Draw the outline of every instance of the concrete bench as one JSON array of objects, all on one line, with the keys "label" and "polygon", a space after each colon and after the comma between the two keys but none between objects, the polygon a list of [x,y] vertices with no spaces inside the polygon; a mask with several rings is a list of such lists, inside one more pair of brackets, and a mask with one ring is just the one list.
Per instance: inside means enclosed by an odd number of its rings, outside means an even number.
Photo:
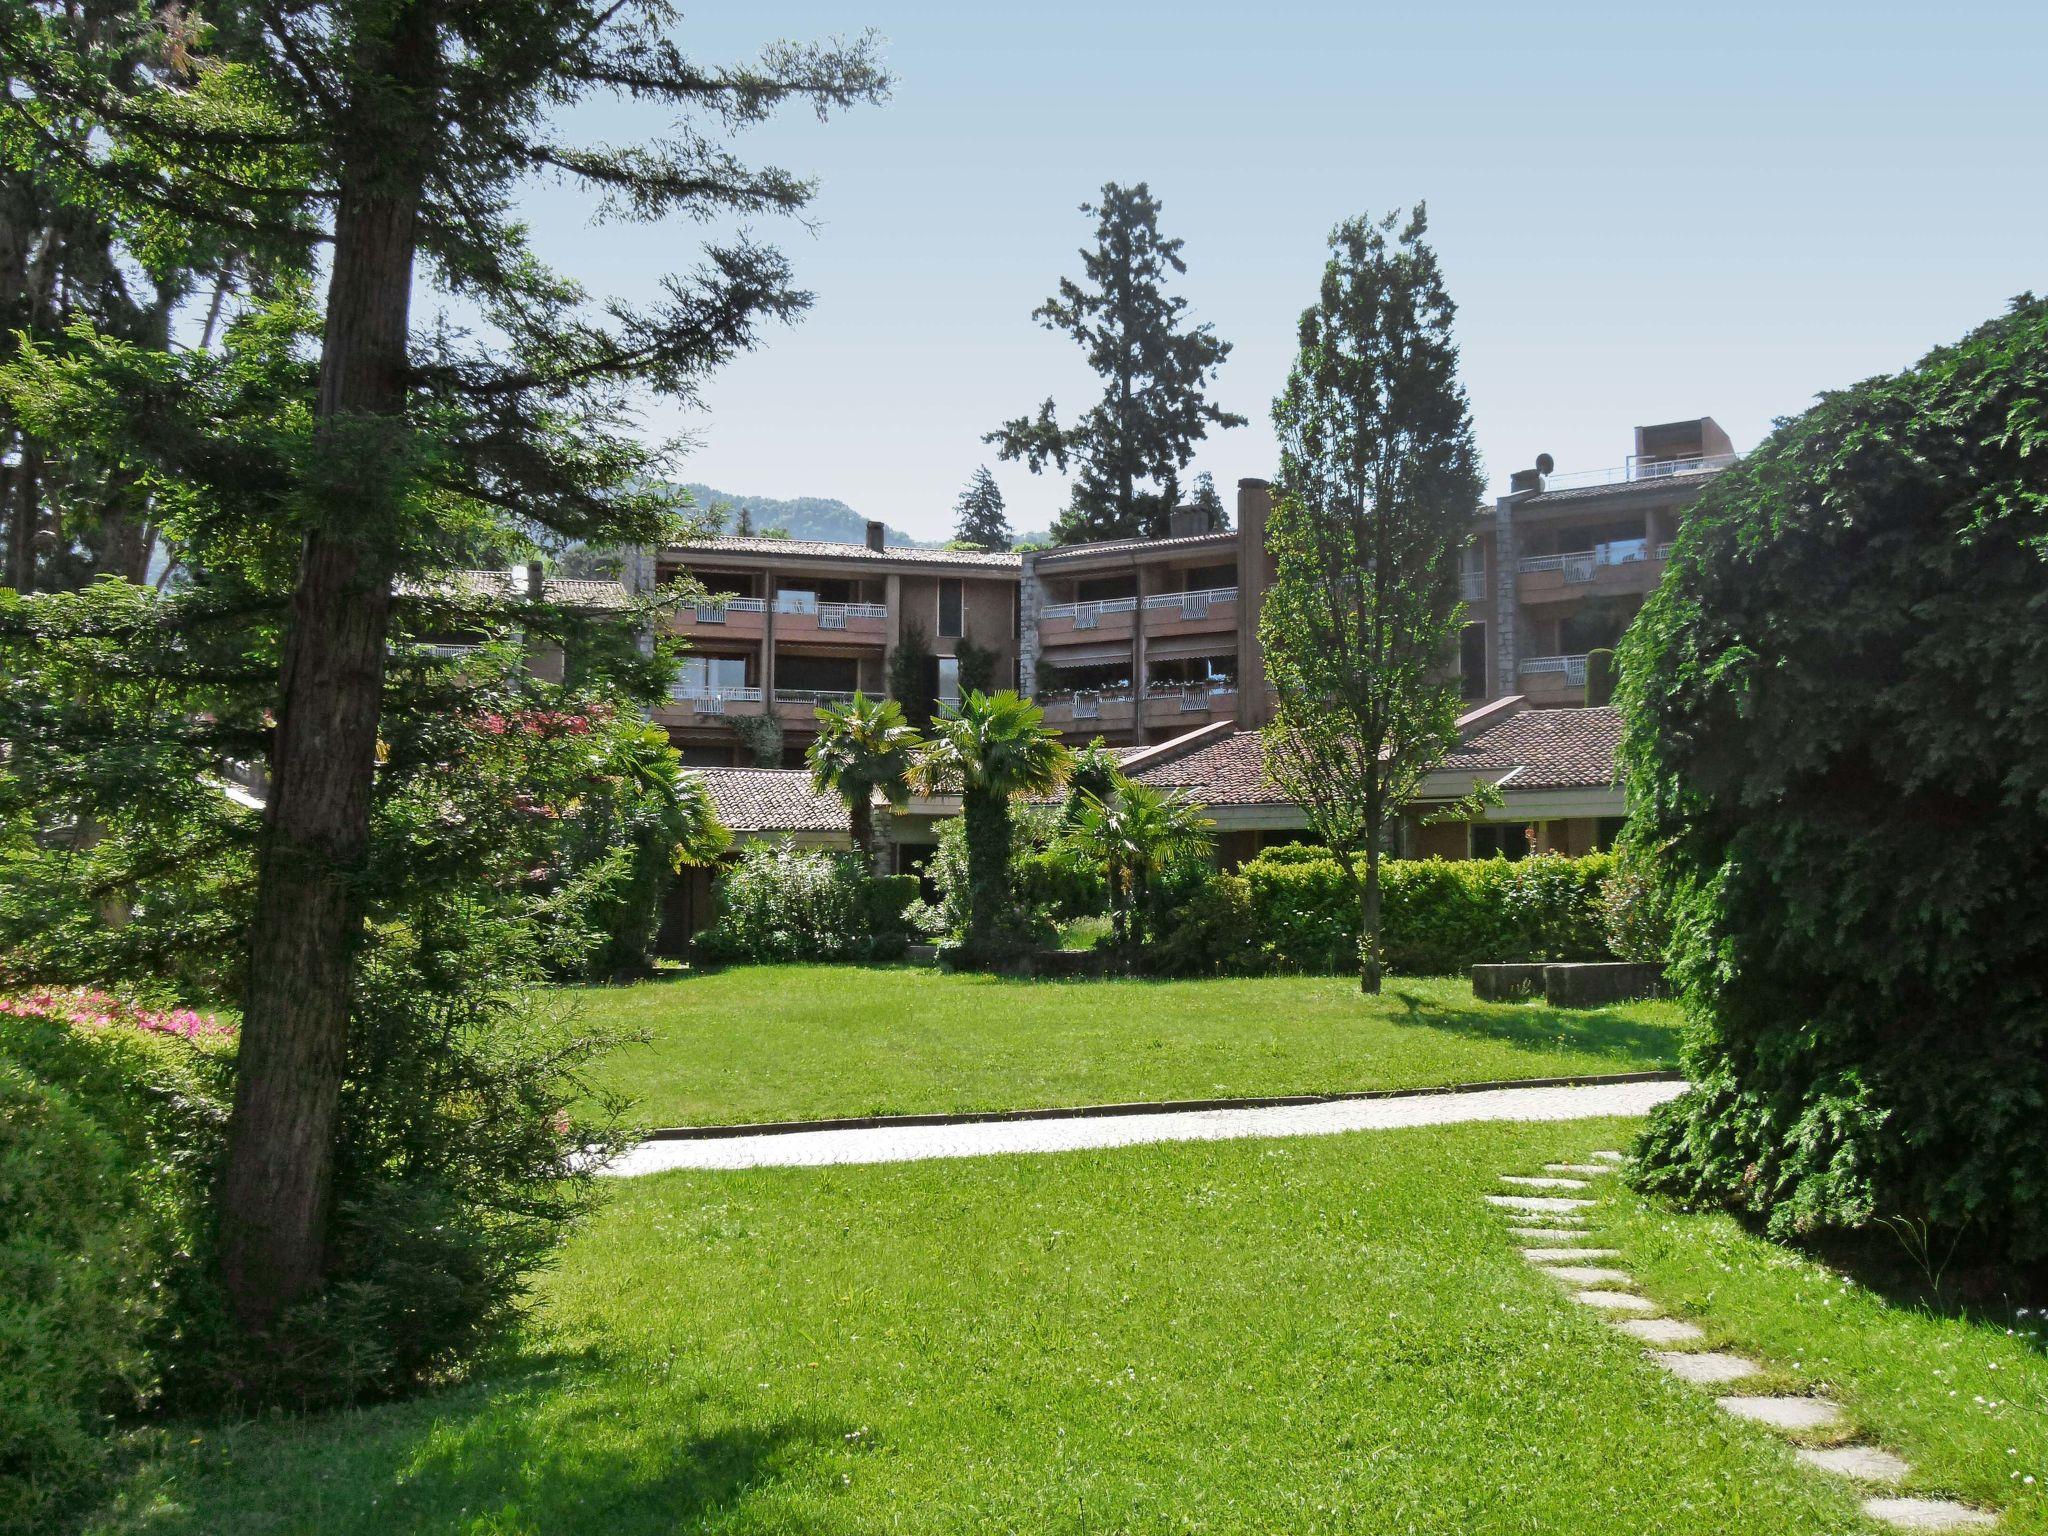
[{"label": "concrete bench", "polygon": [[1624,962],[1589,962],[1581,963],[1525,963],[1482,965],[1472,967],[1474,997],[1488,1001],[1512,1001],[1541,994],[1551,1006],[1583,1008],[1664,995],[1666,990],[1660,965]]}]

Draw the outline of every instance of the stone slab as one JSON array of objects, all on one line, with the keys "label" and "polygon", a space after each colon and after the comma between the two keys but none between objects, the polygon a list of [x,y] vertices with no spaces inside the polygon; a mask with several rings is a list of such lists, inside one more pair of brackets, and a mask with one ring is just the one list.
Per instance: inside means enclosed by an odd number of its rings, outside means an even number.
[{"label": "stone slab", "polygon": [[1909,1475],[1910,1469],[1907,1463],[1896,1455],[1877,1447],[1852,1445],[1847,1446],[1799,1449],[1796,1454],[1799,1460],[1812,1468],[1837,1476],[1871,1484],[1897,1485]]},{"label": "stone slab", "polygon": [[1543,967],[1543,990],[1546,1002],[1553,1007],[1588,1008],[1611,1003],[1662,995],[1665,989],[1661,965],[1625,962],[1551,963]]},{"label": "stone slab", "polygon": [[1542,1243],[1547,1242],[1566,1243],[1579,1241],[1589,1235],[1585,1230],[1554,1227],[1537,1227],[1515,1226],[1508,1229],[1511,1236],[1531,1242]]},{"label": "stone slab", "polygon": [[1504,1209],[1518,1212],[1547,1214],[1568,1213],[1592,1207],[1597,1202],[1587,1199],[1550,1196],[1516,1196],[1489,1194],[1484,1197],[1488,1203]]},{"label": "stone slab", "polygon": [[1626,1271],[1607,1267],[1565,1264],[1543,1267],[1541,1272],[1566,1283],[1593,1287],[1634,1285],[1633,1277]]},{"label": "stone slab", "polygon": [[1528,1176],[1500,1175],[1500,1182],[1521,1188],[1540,1189],[1564,1189],[1577,1190],[1589,1187],[1587,1181],[1583,1179],[1552,1176]]},{"label": "stone slab", "polygon": [[1628,1318],[1614,1322],[1612,1326],[1643,1343],[1658,1346],[1698,1342],[1705,1338],[1704,1331],[1693,1323],[1671,1318]]},{"label": "stone slab", "polygon": [[1759,1374],[1760,1368],[1754,1363],[1736,1355],[1707,1351],[1689,1352],[1651,1351],[1650,1358],[1655,1364],[1681,1380],[1697,1385],[1716,1385],[1740,1380]]},{"label": "stone slab", "polygon": [[1636,1295],[1615,1291],[1594,1289],[1573,1292],[1573,1300],[1583,1305],[1607,1312],[1653,1314],[1658,1310],[1656,1304]]},{"label": "stone slab", "polygon": [[1545,966],[1540,963],[1479,964],[1472,967],[1471,981],[1475,997],[1482,1001],[1505,1002],[1536,996],[1543,991]]},{"label": "stone slab", "polygon": [[1600,1150],[1589,1154],[1593,1159],[1619,1165],[1625,1161],[1625,1155],[1619,1151],[1609,1150]]},{"label": "stone slab", "polygon": [[1547,1173],[1586,1176],[1596,1176],[1614,1173],[1615,1167],[1610,1163],[1546,1163],[1543,1168]]},{"label": "stone slab", "polygon": [[1532,1247],[1523,1247],[1520,1252],[1523,1258],[1535,1264],[1571,1264],[1581,1260],[1603,1259],[1620,1257],[1620,1250],[1605,1248]]},{"label": "stone slab", "polygon": [[1834,1404],[1813,1398],[1760,1396],[1725,1396],[1717,1399],[1718,1406],[1733,1416],[1786,1431],[1799,1431],[1832,1427],[1841,1421],[1841,1410]]},{"label": "stone slab", "polygon": [[1698,1342],[1705,1338],[1704,1331],[1694,1324],[1682,1320],[1669,1318],[1628,1318],[1614,1322],[1611,1326],[1646,1344],[1661,1346]]},{"label": "stone slab", "polygon": [[1900,1529],[1938,1531],[1988,1527],[1997,1524],[1997,1516],[1951,1500],[1911,1498],[1882,1497],[1865,1500],[1862,1507],[1866,1515]]}]

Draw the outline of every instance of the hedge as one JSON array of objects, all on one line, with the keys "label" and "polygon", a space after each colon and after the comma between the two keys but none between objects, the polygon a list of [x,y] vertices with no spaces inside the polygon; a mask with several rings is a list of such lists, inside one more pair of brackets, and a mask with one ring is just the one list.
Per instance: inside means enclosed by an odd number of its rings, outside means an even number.
[{"label": "hedge", "polygon": [[[1462,971],[1482,962],[1610,960],[1602,895],[1614,861],[1605,853],[1576,858],[1545,854],[1524,859],[1387,861],[1380,866],[1383,942],[1387,966],[1398,973],[1437,974]],[[1250,925],[1259,952],[1271,970],[1335,974],[1356,969],[1359,925],[1356,899],[1335,860],[1294,848],[1252,860],[1239,873],[1247,888]]]}]

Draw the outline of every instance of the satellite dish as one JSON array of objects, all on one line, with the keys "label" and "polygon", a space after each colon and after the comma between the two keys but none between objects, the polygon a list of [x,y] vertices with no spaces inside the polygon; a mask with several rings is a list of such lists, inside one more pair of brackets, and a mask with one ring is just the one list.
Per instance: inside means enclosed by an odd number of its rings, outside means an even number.
[{"label": "satellite dish", "polygon": [[1535,463],[1535,468],[1540,475],[1547,476],[1554,471],[1554,459],[1549,453],[1539,453]]}]

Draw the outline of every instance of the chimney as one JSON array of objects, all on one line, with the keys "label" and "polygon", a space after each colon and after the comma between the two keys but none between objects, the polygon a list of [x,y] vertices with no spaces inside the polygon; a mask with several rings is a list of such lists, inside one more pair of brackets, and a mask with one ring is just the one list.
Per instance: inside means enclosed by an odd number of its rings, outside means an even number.
[{"label": "chimney", "polygon": [[537,600],[544,596],[544,567],[540,561],[531,561],[525,565],[526,591],[529,598]]},{"label": "chimney", "polygon": [[883,551],[885,542],[885,524],[877,520],[867,520],[865,527],[865,540],[867,549],[878,553]]},{"label": "chimney", "polygon": [[1212,514],[1204,508],[1194,505],[1181,505],[1170,510],[1168,521],[1168,536],[1176,538],[1209,534],[1216,531]]},{"label": "chimney", "polygon": [[1510,494],[1529,492],[1540,492],[1543,488],[1542,475],[1536,470],[1532,468],[1512,472],[1510,483]]}]

